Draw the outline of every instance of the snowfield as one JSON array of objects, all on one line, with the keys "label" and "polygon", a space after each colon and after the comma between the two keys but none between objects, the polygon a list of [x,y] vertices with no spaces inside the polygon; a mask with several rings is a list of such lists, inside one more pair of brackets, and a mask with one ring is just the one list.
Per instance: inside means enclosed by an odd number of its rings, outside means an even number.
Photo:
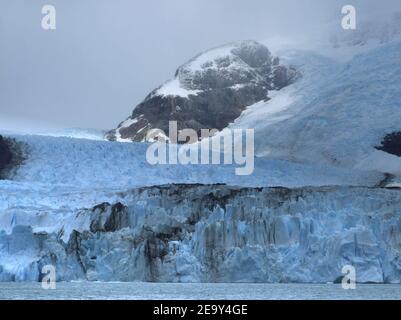
[{"label": "snowfield", "polygon": [[182,87],[178,78],[175,78],[175,79],[167,81],[166,83],[162,85],[159,89],[155,91],[154,95],[169,96],[178,96],[187,98],[190,95],[197,95],[202,90],[192,90],[186,89]]}]

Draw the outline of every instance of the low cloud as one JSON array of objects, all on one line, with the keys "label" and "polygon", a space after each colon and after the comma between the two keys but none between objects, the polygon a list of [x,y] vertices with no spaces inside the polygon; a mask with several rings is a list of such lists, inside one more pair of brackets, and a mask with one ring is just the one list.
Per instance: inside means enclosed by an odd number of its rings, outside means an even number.
[{"label": "low cloud", "polygon": [[[173,75],[176,68],[197,53],[211,47],[235,40],[248,39],[262,40],[275,38],[280,39],[298,40],[327,27],[339,24],[342,5],[351,4],[356,5],[361,18],[378,18],[394,11],[401,10],[401,3],[397,1],[364,1],[279,0],[275,1],[259,0],[248,1],[238,0],[153,0],[140,2],[128,0],[77,0],[63,1],[59,0],[43,1],[3,0],[0,4],[0,93],[0,118],[10,117],[19,119],[18,123],[48,123],[55,127],[76,127],[113,128],[153,89]],[[41,30],[41,7],[49,2],[57,9],[57,29],[52,31]]]}]

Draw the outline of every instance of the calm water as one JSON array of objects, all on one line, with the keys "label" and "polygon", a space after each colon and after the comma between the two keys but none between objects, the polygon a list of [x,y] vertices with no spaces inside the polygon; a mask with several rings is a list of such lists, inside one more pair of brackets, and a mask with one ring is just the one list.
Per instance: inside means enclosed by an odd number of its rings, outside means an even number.
[{"label": "calm water", "polygon": [[198,299],[268,299],[394,299],[401,300],[401,285],[357,285],[356,290],[343,290],[340,285],[332,284],[171,284],[149,283],[107,283],[79,282],[75,283],[58,283],[55,290],[43,290],[40,283],[0,283],[0,299],[127,299],[131,300]]}]

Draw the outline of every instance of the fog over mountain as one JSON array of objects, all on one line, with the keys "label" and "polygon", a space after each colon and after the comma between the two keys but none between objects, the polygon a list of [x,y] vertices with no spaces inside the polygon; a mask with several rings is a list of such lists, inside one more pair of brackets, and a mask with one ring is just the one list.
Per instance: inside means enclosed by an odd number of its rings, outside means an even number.
[{"label": "fog over mountain", "polygon": [[[152,0],[140,3],[127,0],[108,1],[104,0],[40,1],[7,0],[0,3],[0,128],[10,130],[41,130],[49,128],[82,127],[92,127],[104,129],[114,128],[150,91],[171,77],[177,67],[199,52],[232,41],[251,39],[263,41],[268,45],[270,40],[298,43],[316,33],[324,33],[333,28],[340,32],[341,6],[351,3],[357,7],[358,19],[373,19],[384,16],[401,6],[400,1],[332,1],[326,2],[315,0],[294,1],[286,0],[254,0],[250,2],[235,0],[208,1],[202,0],[186,1],[182,0],[160,1]],[[46,4],[53,4],[57,11],[57,28],[54,32],[41,30],[41,7]]]}]

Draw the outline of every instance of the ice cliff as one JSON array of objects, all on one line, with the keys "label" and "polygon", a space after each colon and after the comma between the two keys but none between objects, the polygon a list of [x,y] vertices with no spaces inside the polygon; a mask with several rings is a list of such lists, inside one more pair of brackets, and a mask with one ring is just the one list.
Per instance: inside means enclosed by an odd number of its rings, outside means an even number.
[{"label": "ice cliff", "polygon": [[[203,282],[322,282],[335,281],[342,275],[341,270],[344,265],[351,264],[356,268],[358,282],[401,283],[401,216],[401,190],[356,187],[286,188],[243,188],[220,185],[167,185],[134,189],[126,193],[117,204],[102,203],[91,209],[76,210],[69,221],[53,232],[34,232],[30,226],[21,224],[14,227],[11,233],[0,232],[0,280],[5,281],[41,280],[40,269],[45,264],[56,265],[58,280],[144,281]],[[45,214],[32,213],[37,228],[45,219]]]}]

